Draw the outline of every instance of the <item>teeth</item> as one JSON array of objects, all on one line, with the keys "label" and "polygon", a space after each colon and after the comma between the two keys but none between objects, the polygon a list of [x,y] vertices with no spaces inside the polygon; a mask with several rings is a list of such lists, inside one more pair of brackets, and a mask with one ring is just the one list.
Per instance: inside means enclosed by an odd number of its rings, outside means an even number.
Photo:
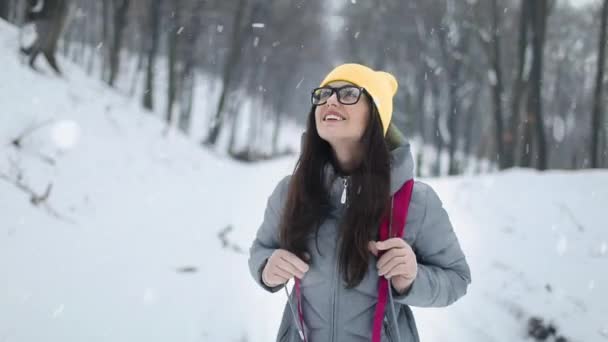
[{"label": "teeth", "polygon": [[341,121],[345,119],[337,115],[333,114],[327,114],[324,119],[325,121],[330,120],[332,120]]}]

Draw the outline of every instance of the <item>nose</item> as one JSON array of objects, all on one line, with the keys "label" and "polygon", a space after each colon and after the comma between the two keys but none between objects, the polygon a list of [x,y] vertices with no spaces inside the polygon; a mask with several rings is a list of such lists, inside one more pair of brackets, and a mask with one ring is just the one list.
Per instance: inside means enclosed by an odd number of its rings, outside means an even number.
[{"label": "nose", "polygon": [[339,102],[337,98],[337,92],[335,92],[327,99],[326,104],[327,106],[334,105],[334,106],[338,106]]}]

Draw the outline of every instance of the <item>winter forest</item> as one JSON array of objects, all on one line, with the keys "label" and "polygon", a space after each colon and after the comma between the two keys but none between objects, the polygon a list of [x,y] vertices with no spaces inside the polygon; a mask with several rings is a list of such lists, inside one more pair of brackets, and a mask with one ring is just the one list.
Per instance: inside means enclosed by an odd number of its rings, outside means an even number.
[{"label": "winter forest", "polygon": [[472,268],[473,282],[467,295],[453,306],[440,309],[414,308],[422,341],[608,341],[608,229],[603,215],[608,204],[608,77],[606,71],[608,0],[101,0],[0,0],[0,273],[0,341],[246,341],[274,341],[286,295],[265,293],[258,288],[247,270],[247,251],[262,220],[268,196],[282,177],[292,172],[300,151],[312,91],[332,67],[350,61],[393,73],[399,82],[392,119],[413,146],[416,177],[431,183],[440,195]]}]

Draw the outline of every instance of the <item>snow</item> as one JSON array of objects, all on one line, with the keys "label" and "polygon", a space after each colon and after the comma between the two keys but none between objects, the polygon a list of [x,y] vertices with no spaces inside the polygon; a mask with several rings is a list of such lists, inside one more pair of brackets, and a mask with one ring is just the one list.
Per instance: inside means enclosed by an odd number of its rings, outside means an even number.
[{"label": "snow", "polygon": [[52,140],[59,149],[66,150],[73,148],[77,143],[80,136],[80,129],[79,125],[75,122],[71,120],[64,120],[54,124],[51,132]]},{"label": "snow", "polygon": [[[261,221],[267,198],[278,181],[296,165],[294,156],[256,164],[237,163],[204,148],[173,130],[167,131],[162,121],[139,108],[138,101],[119,94],[61,58],[65,78],[58,78],[39,60],[41,73],[34,72],[18,61],[15,30],[0,20],[0,78],[0,98],[4,109],[0,113],[0,292],[0,339],[6,341],[246,341],[273,341],[285,300],[285,293],[267,294],[251,280],[247,266],[247,250]],[[474,278],[467,295],[451,307],[438,309],[414,309],[422,341],[531,341],[525,337],[527,319],[536,315],[554,323],[559,332],[573,341],[608,341],[608,231],[604,214],[608,203],[608,171],[537,171],[514,169],[502,173],[426,179],[441,196],[470,264]],[[50,183],[53,187],[44,205],[31,205],[29,195],[14,183],[27,185],[35,194],[42,194]],[[24,132],[20,149],[9,143]],[[229,242],[224,249],[220,235]]]}]

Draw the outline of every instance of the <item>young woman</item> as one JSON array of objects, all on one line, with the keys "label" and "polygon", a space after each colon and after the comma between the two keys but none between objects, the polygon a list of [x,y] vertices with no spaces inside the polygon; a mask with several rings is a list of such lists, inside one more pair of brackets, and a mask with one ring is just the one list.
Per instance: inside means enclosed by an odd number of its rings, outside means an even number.
[{"label": "young woman", "polygon": [[413,161],[409,144],[391,123],[393,98],[398,86],[396,79],[389,73],[373,70],[360,64],[344,64],[333,69],[312,93],[312,103],[301,153],[293,174],[280,181],[268,200],[263,222],[250,249],[249,265],[252,276],[261,287],[270,292],[278,292],[290,279],[295,278],[294,291],[288,297],[276,341],[340,342],[367,341],[419,341],[418,334],[410,306],[431,307],[447,306],[464,295],[471,280],[469,268],[447,214],[438,196],[429,185],[413,180]]}]

